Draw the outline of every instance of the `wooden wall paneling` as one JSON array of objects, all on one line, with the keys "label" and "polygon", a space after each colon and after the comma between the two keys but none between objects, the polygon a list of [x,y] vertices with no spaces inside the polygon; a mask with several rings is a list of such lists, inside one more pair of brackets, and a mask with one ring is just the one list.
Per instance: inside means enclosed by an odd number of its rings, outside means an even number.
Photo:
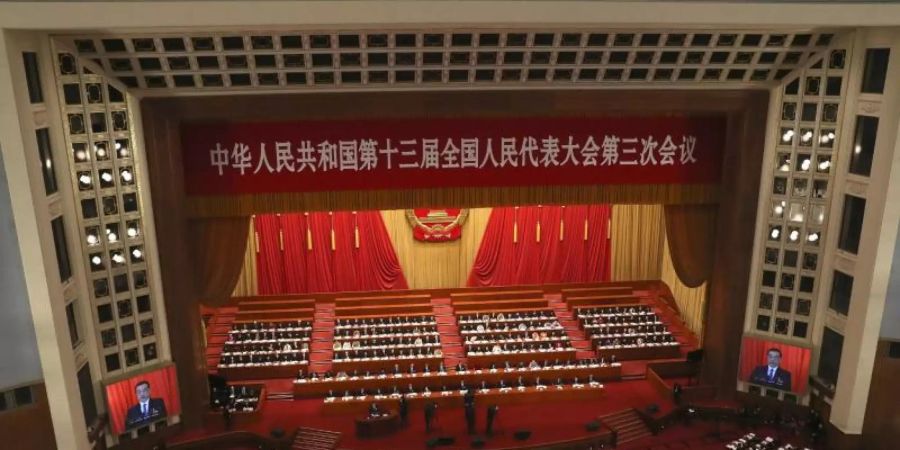
[{"label": "wooden wall paneling", "polygon": [[900,438],[900,408],[897,403],[900,398],[900,386],[897,382],[900,377],[900,358],[891,358],[888,351],[892,341],[881,340],[878,344],[866,412],[862,435],[863,448],[877,450],[886,450],[896,448]]},{"label": "wooden wall paneling", "polygon": [[33,404],[23,406],[0,412],[0,434],[10,447],[3,447],[23,450],[48,450],[57,448],[53,428],[46,391],[44,384],[32,385]]}]

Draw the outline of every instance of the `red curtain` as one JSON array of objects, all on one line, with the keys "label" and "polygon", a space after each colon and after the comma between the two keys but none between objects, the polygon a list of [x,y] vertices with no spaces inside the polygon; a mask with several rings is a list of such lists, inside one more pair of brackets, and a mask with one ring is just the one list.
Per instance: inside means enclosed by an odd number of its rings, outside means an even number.
[{"label": "red curtain", "polygon": [[809,349],[784,344],[779,342],[747,337],[744,337],[740,366],[741,380],[749,381],[753,370],[759,366],[764,366],[768,364],[767,355],[768,350],[772,348],[778,348],[783,356],[779,367],[791,373],[791,392],[803,393],[807,386],[811,353]]},{"label": "red curtain", "polygon": [[107,386],[106,391],[108,402],[108,411],[113,433],[117,435],[122,434],[125,430],[126,425],[125,421],[128,409],[138,403],[135,390],[138,383],[146,381],[150,384],[150,399],[162,399],[168,416],[180,414],[181,410],[180,398],[178,392],[176,374],[173,365],[152,372],[130,378]]},{"label": "red curtain", "polygon": [[[468,281],[468,286],[486,286],[572,282],[606,281],[610,276],[610,251],[608,231],[611,208],[607,205],[573,205],[565,206],[498,207],[493,209]],[[585,223],[587,223],[587,237],[585,240]]]},{"label": "red curtain", "polygon": [[[276,215],[257,215],[255,220],[263,225],[256,228],[260,241],[257,270],[260,294],[276,294],[407,289],[407,284],[380,214],[376,210],[367,212],[303,213]],[[277,245],[279,233],[283,238],[283,249]],[[263,245],[274,241],[276,245]]]},{"label": "red curtain", "polygon": [[259,294],[264,295],[278,294],[285,291],[284,281],[283,260],[281,253],[280,233],[281,225],[281,216],[273,215],[257,215],[254,220],[256,233],[258,241],[257,267],[258,287]]}]

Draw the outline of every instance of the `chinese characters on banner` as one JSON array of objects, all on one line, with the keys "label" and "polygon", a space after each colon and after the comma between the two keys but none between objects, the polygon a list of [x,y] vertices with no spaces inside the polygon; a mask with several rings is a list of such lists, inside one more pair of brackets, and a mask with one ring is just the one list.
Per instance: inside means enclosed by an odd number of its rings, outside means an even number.
[{"label": "chinese characters on banner", "polygon": [[432,119],[333,121],[309,121],[285,123],[209,124],[182,124],[186,186],[189,195],[214,195],[368,189],[400,189],[483,186],[711,183],[719,181],[725,122],[720,117],[627,118]]}]

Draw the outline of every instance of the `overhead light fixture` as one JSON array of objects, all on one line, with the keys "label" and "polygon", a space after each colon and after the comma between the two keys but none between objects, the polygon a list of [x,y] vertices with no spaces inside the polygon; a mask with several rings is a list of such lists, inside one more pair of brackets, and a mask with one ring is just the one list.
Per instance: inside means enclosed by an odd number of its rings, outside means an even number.
[{"label": "overhead light fixture", "polygon": [[141,250],[138,248],[134,248],[131,253],[132,253],[132,256],[136,259],[141,259],[143,255]]},{"label": "overhead light fixture", "polygon": [[818,241],[819,237],[819,232],[809,233],[807,240],[810,242],[814,242]]},{"label": "overhead light fixture", "polygon": [[780,230],[777,228],[773,228],[771,231],[770,235],[772,239],[778,239],[780,235]]},{"label": "overhead light fixture", "polygon": [[792,230],[789,235],[789,238],[791,242],[796,241],[799,237],[799,231],[797,230]]},{"label": "overhead light fixture", "polygon": [[782,135],[782,140],[785,142],[789,142],[794,135],[795,134],[794,131],[789,129]]},{"label": "overhead light fixture", "polygon": [[117,252],[112,255],[112,261],[118,264],[122,264],[126,261],[124,257],[121,253]]},{"label": "overhead light fixture", "polygon": [[92,234],[88,234],[86,237],[86,240],[89,245],[94,245],[98,243],[98,239],[96,235]]},{"label": "overhead light fixture", "polygon": [[854,148],[854,153],[856,154],[860,154],[861,152],[861,145],[857,144]]},{"label": "overhead light fixture", "polygon": [[90,186],[91,184],[91,178],[88,174],[83,174],[79,176],[79,181],[82,185],[86,186]]},{"label": "overhead light fixture", "polygon": [[133,238],[137,236],[138,232],[136,228],[134,227],[128,227],[126,231],[128,237]]},{"label": "overhead light fixture", "polygon": [[96,153],[98,157],[102,158],[106,157],[106,148],[103,146],[94,145],[95,153]]},{"label": "overhead light fixture", "polygon": [[818,167],[820,171],[826,171],[830,168],[831,162],[830,160],[824,160],[819,162]]},{"label": "overhead light fixture", "polygon": [[112,177],[111,173],[107,172],[103,172],[100,177],[103,181],[108,183],[112,181],[113,177]]},{"label": "overhead light fixture", "polygon": [[91,263],[95,266],[100,266],[102,262],[102,260],[100,256],[96,256],[96,255],[91,258]]},{"label": "overhead light fixture", "polygon": [[780,216],[783,213],[784,209],[782,205],[776,205],[774,208],[775,215],[776,214]]},{"label": "overhead light fixture", "polygon": [[121,175],[122,180],[125,182],[131,182],[133,178],[132,174],[129,170],[125,169],[127,170],[122,170]]},{"label": "overhead light fixture", "polygon": [[810,140],[813,136],[813,132],[811,131],[807,131],[801,136],[801,140],[804,142],[809,142]]},{"label": "overhead light fixture", "polygon": [[805,171],[809,170],[811,163],[811,161],[808,157],[801,162],[801,170]]}]

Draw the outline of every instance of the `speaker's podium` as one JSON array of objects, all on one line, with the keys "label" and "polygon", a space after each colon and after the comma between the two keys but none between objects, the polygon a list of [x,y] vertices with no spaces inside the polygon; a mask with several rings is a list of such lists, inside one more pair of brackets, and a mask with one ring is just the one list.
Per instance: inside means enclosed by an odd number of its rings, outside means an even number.
[{"label": "speaker's podium", "polygon": [[400,419],[398,414],[392,410],[387,413],[373,416],[367,416],[363,418],[357,418],[355,422],[356,428],[356,435],[361,438],[384,436],[396,432],[400,426]]}]

